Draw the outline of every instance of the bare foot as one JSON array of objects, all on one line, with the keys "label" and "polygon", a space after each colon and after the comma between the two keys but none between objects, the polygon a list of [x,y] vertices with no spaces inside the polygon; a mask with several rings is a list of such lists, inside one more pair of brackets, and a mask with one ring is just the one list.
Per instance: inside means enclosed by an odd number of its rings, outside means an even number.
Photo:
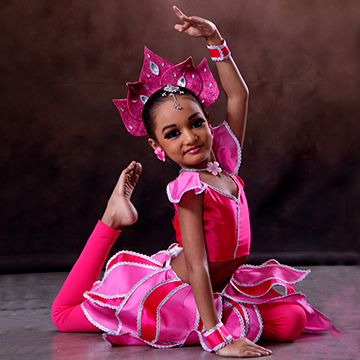
[{"label": "bare foot", "polygon": [[131,197],[142,170],[142,166],[139,162],[133,161],[122,172],[110,198],[103,216],[101,220],[103,223],[115,229],[119,229],[120,227],[132,225],[137,221],[138,217],[137,210],[131,202]]}]

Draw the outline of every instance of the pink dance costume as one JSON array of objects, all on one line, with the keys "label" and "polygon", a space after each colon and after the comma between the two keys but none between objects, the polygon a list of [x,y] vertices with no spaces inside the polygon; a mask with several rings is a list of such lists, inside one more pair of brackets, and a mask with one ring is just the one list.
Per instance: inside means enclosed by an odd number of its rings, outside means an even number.
[{"label": "pink dance costume", "polygon": [[[174,222],[178,244],[171,245],[169,249],[149,256],[129,251],[120,251],[109,260],[102,281],[96,281],[109,251],[119,232],[99,222],[95,228],[84,249],[53,304],[52,317],[57,328],[62,331],[102,331],[104,339],[113,344],[132,345],[148,345],[158,348],[166,348],[200,343],[205,350],[211,351],[211,347],[203,335],[205,330],[197,309],[191,286],[180,279],[171,268],[170,261],[182,251],[180,230],[176,211]],[[327,317],[307,303],[305,295],[295,292],[293,285],[303,280],[310,271],[304,271],[280,264],[274,259],[259,266],[243,265],[236,270],[222,291],[214,293],[214,299],[219,318],[234,338],[245,337],[255,342],[260,338],[282,341],[293,340],[304,330],[310,332],[324,332],[332,329],[331,323]],[[197,172],[184,171],[166,187],[169,200],[176,205],[186,191],[193,191],[197,194],[204,193],[203,211],[204,233],[209,262],[223,262],[249,254],[250,244],[250,230],[249,213],[242,180],[236,175],[241,162],[241,151],[239,143],[226,122],[215,129],[213,149],[222,168],[235,182],[239,189],[237,198],[225,193],[201,181]],[[283,287],[285,295],[281,295],[272,288],[276,285]]]}]

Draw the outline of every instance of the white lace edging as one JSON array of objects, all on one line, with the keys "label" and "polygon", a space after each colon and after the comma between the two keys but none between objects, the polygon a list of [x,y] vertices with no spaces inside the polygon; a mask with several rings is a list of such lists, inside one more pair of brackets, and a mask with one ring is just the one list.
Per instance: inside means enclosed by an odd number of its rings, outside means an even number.
[{"label": "white lace edging", "polygon": [[160,334],[161,321],[161,317],[160,313],[161,309],[170,298],[177,292],[184,288],[189,286],[188,284],[184,283],[183,283],[172,290],[160,303],[157,309],[156,314],[156,335],[154,341],[155,343],[159,340]]},{"label": "white lace edging", "polygon": [[154,259],[150,256],[140,253],[134,251],[126,250],[121,250],[114,254],[107,262],[106,267],[107,271],[105,272],[107,272],[111,269],[107,269],[108,264],[109,264],[118,256],[123,253],[126,254],[136,256],[144,259],[154,263],[159,266],[163,266],[163,263],[155,259]]},{"label": "white lace edging", "polygon": [[242,193],[242,190],[240,186],[236,183],[236,184],[238,187],[238,192],[237,211],[237,223],[236,236],[237,242],[236,240],[236,245],[235,250],[233,255],[233,259],[235,259],[239,245],[240,227],[240,197]]},{"label": "white lace edging", "polygon": [[[223,191],[215,187],[208,184],[206,185],[216,192],[226,197],[231,199],[232,200],[233,200],[238,203],[239,202],[240,194],[238,191],[239,196],[237,197]],[[240,192],[240,189],[239,190]]]},{"label": "white lace edging", "polygon": [[[144,296],[143,296],[138,309],[137,318],[137,329],[138,335],[141,339],[142,334],[141,333],[141,317],[144,306],[144,304],[149,295],[159,287],[165,284],[166,284],[179,281],[178,277],[173,279],[171,279],[165,280],[151,287]],[[183,284],[187,286],[189,285],[187,284]],[[169,295],[168,293],[167,297]]]},{"label": "white lace edging", "polygon": [[[199,186],[190,187],[192,188],[187,188],[183,191],[181,193],[178,199],[174,199],[171,194],[170,189],[170,184],[167,185],[166,190],[167,195],[170,202],[178,204],[181,200],[182,196],[187,192],[193,190],[199,189],[198,191],[195,191],[195,194],[198,195],[204,192],[208,186],[207,184],[200,181],[203,185],[201,188],[197,187]],[[193,172],[195,173],[193,174],[199,174],[197,173]],[[177,179],[173,180],[174,181],[178,180]]]},{"label": "white lace edging", "polygon": [[84,303],[83,301],[81,304],[81,308],[85,316],[91,324],[92,324],[101,330],[107,333],[112,334],[110,333],[115,333],[114,331],[107,328],[101,325],[92,318],[85,308]]},{"label": "white lace edging", "polygon": [[[225,304],[232,309],[232,310],[237,316],[239,320],[241,329],[240,338],[246,337],[247,334],[246,329],[247,327],[248,329],[248,324],[245,325],[245,320],[239,311],[235,306],[225,299],[224,301],[224,305]],[[245,314],[246,314],[246,310],[240,304],[237,305],[241,306],[244,313]]]},{"label": "white lace edging", "polygon": [[[256,265],[246,264],[243,265],[239,268],[260,268],[268,266],[268,267],[277,266],[288,268],[296,272],[302,272],[311,273],[311,270],[305,270],[297,269],[288,265],[283,264],[279,263],[276,259],[270,259],[260,265]],[[270,264],[270,262],[275,262],[275,265],[274,263]]]},{"label": "white lace edging", "polygon": [[228,124],[226,120],[224,120],[221,124],[213,128],[216,129],[222,126],[222,125],[226,125],[225,126],[231,137],[232,137],[236,144],[237,150],[237,163],[234,169],[231,173],[228,173],[225,169],[224,171],[230,176],[234,176],[232,175],[237,174],[241,165],[242,159],[242,151],[241,146],[239,141],[231,129],[229,124]]},{"label": "white lace edging", "polygon": [[259,322],[259,329],[258,333],[256,337],[253,341],[255,343],[259,340],[263,332],[263,323],[260,311],[258,309],[257,305],[253,305],[256,313],[258,322]]}]

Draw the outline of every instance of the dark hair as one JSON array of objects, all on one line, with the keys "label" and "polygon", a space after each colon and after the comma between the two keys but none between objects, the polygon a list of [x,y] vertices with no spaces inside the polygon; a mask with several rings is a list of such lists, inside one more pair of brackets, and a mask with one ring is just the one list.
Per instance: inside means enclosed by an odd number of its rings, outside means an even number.
[{"label": "dark hair", "polygon": [[[162,88],[157,91],[151,95],[144,106],[142,113],[142,117],[145,128],[149,136],[155,140],[156,140],[155,131],[155,119],[156,111],[160,104],[168,99],[168,96],[163,96],[164,90]],[[183,95],[188,97],[198,103],[201,108],[205,114],[204,108],[196,96],[192,91],[188,89],[183,87],[179,87],[184,94]],[[180,95],[177,92],[176,95]]]}]

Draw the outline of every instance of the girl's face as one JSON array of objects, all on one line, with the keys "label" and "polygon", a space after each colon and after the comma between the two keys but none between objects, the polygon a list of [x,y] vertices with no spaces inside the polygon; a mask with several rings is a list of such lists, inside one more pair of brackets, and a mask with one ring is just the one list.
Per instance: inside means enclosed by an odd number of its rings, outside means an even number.
[{"label": "girl's face", "polygon": [[156,110],[155,123],[155,133],[157,140],[149,139],[150,145],[155,149],[159,147],[174,161],[182,167],[193,168],[206,168],[208,161],[213,161],[211,132],[208,125],[208,120],[199,104],[192,100],[188,97],[176,94],[176,97],[182,108],[178,109],[174,108],[174,101],[172,97],[168,95],[168,99],[160,104]]}]

